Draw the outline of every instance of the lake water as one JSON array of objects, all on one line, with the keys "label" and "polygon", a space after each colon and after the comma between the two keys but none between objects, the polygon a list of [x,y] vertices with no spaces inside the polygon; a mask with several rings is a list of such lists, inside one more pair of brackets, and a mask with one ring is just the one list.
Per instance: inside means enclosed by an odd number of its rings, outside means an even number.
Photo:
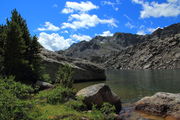
[{"label": "lake water", "polygon": [[102,83],[104,82],[108,85],[109,85],[112,90],[120,97],[123,103],[131,103],[136,101],[142,98],[142,97],[152,95],[157,92],[163,92],[180,93],[180,69],[176,70],[110,70],[106,71],[107,80],[106,81],[98,82],[89,82],[79,83],[75,84],[75,88],[80,89],[81,89],[90,85],[98,83]]}]

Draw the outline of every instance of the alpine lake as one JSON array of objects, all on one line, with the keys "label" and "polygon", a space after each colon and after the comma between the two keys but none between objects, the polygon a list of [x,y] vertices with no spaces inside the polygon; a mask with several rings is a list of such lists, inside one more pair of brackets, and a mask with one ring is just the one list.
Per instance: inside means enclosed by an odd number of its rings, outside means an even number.
[{"label": "alpine lake", "polygon": [[[78,90],[79,90],[83,88],[94,84],[101,83],[106,83],[111,89],[114,92],[121,98],[123,109],[130,109],[134,102],[135,102],[146,96],[151,96],[156,93],[161,92],[180,93],[180,69],[176,69],[178,70],[107,70],[106,73],[106,81],[85,82],[81,83],[77,83],[73,86]],[[134,112],[131,113],[132,117],[131,120],[141,119],[143,118],[138,118],[142,115],[144,120],[163,120],[165,119],[159,117],[147,115],[142,113]]]}]

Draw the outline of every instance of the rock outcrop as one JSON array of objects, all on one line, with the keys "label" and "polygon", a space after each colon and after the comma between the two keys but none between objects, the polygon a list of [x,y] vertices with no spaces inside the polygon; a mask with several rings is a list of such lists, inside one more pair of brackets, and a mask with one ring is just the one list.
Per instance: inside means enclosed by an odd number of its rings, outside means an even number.
[{"label": "rock outcrop", "polygon": [[154,115],[156,115],[164,117],[168,120],[168,119],[171,120],[180,120],[180,94],[176,94],[160,92],[150,97],[145,97],[140,100],[139,101],[135,103],[135,109],[139,111],[140,111]]},{"label": "rock outcrop", "polygon": [[101,84],[92,85],[83,89],[76,93],[78,94],[75,95],[79,96],[83,96],[84,98],[84,100],[85,104],[89,107],[87,108],[91,108],[93,104],[95,104],[99,106],[100,106],[104,103],[102,102],[107,102],[115,106],[117,112],[119,112],[121,109],[121,102],[119,97],[114,93],[113,93],[109,87],[110,86],[108,86],[103,83],[99,83]]},{"label": "rock outcrop", "polygon": [[56,81],[55,80],[56,73],[59,67],[61,67],[66,64],[70,65],[73,69],[74,73],[72,77],[75,82],[91,81],[96,80],[104,80],[106,79],[105,72],[104,68],[99,65],[90,62],[85,60],[77,59],[69,57],[64,56],[56,53],[56,52],[49,51],[47,50],[42,48],[41,51],[40,55],[43,60],[43,64],[45,65],[45,71],[49,74],[52,81]]},{"label": "rock outcrop", "polygon": [[160,28],[155,31],[152,34],[148,35],[138,35],[123,33],[116,33],[111,37],[104,37],[98,36],[94,38],[88,42],[87,41],[83,41],[79,43],[72,45],[69,49],[60,52],[64,54],[64,55],[73,57],[74,58],[79,58],[88,60],[92,62],[100,64],[106,68],[113,69],[173,69],[180,68],[180,23],[177,23],[162,29]]}]

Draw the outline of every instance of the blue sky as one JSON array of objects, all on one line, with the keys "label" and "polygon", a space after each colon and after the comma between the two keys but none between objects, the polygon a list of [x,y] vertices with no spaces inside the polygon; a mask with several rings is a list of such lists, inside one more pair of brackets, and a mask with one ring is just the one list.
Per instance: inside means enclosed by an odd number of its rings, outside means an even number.
[{"label": "blue sky", "polygon": [[159,27],[163,28],[169,25],[180,22],[180,0],[75,0],[71,1],[63,0],[1,0],[0,15],[0,24],[5,24],[6,18],[10,17],[12,8],[13,10],[15,7],[26,20],[29,28],[32,35],[37,35],[39,38],[39,42],[46,48],[53,51],[60,50],[68,48],[71,44],[79,42],[83,40],[89,41],[92,38],[97,35],[106,36],[112,36],[116,32],[121,32],[137,34],[143,35],[145,34],[149,34]]}]

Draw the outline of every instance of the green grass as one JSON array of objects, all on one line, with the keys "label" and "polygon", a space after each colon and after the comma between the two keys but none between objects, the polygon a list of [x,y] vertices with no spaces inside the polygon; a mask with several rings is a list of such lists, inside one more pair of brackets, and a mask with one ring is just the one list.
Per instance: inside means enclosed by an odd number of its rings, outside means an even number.
[{"label": "green grass", "polygon": [[42,116],[38,119],[43,119],[41,120],[48,119],[53,119],[58,118],[64,120],[80,120],[82,117],[87,118],[91,120],[103,120],[104,118],[103,114],[99,111],[93,111],[89,112],[87,111],[83,111],[79,112],[70,108],[69,108],[62,104],[58,105],[53,105],[47,104],[45,105],[39,105],[38,107],[40,110],[42,114]]},{"label": "green grass", "polygon": [[[90,120],[103,120],[105,119],[103,113],[102,114],[99,110],[85,111],[79,111],[67,106],[68,100],[67,102],[55,104],[55,105],[47,103],[47,99],[48,95],[52,94],[53,89],[49,90],[42,91],[35,95],[34,98],[35,101],[37,106],[41,113],[41,116],[37,119],[40,120],[81,120],[83,118],[88,118]],[[79,102],[81,102],[80,100]]]}]

